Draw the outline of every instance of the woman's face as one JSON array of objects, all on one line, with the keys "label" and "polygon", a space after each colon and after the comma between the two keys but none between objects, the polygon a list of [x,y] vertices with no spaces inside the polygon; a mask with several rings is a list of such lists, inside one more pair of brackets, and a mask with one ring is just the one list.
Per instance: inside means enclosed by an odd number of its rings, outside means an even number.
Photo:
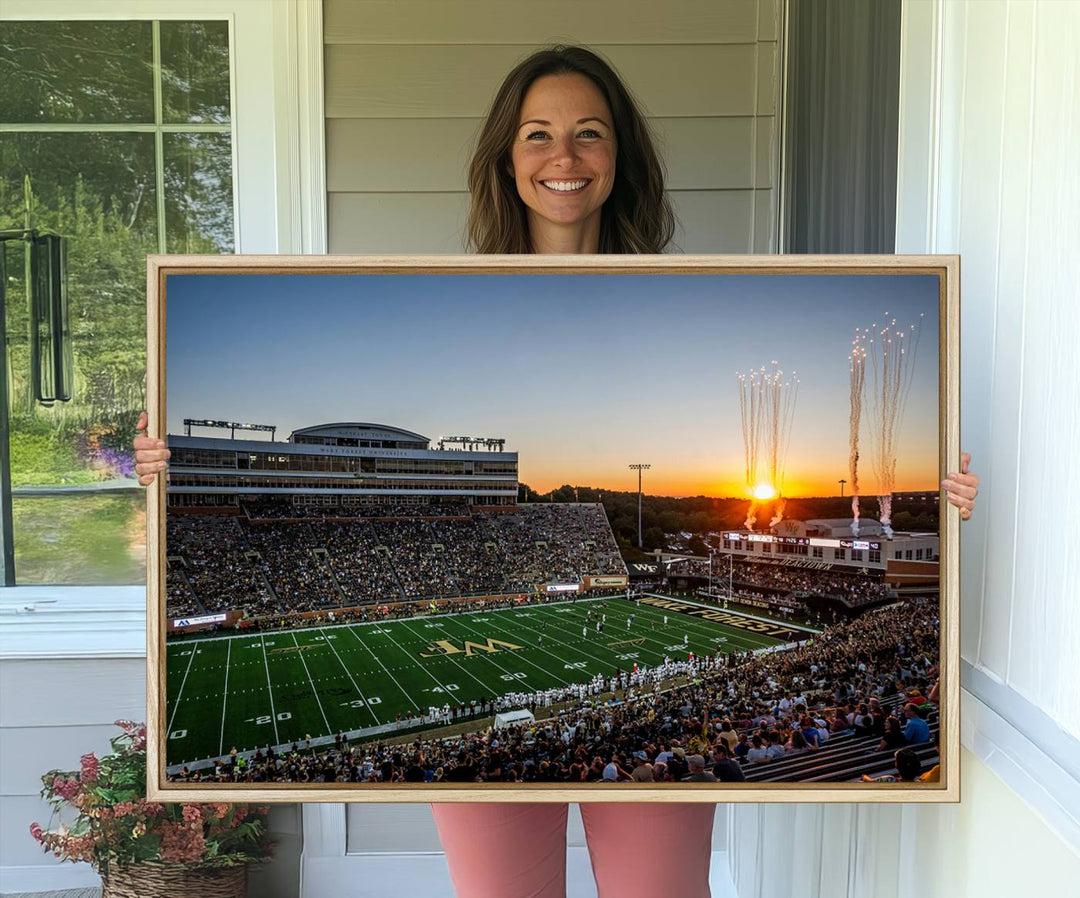
[{"label": "woman's face", "polygon": [[542,76],[527,91],[519,113],[519,122],[511,150],[511,165],[518,192],[527,209],[531,236],[535,242],[539,231],[564,231],[572,229],[595,228],[598,235],[601,210],[613,187],[617,151],[612,115],[601,92],[589,78],[577,73]]}]

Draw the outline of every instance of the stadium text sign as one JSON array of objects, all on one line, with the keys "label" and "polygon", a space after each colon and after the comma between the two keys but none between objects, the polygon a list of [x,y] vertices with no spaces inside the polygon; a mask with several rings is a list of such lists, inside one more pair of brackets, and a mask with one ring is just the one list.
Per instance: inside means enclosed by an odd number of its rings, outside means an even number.
[{"label": "stadium text sign", "polygon": [[792,629],[717,609],[703,607],[682,601],[658,598],[654,596],[645,596],[640,599],[640,603],[701,618],[756,633],[782,639],[789,639],[797,634]]},{"label": "stadium text sign", "polygon": [[175,619],[172,623],[174,627],[179,628],[190,627],[226,621],[227,614],[215,614],[213,615],[207,615],[196,617]]}]

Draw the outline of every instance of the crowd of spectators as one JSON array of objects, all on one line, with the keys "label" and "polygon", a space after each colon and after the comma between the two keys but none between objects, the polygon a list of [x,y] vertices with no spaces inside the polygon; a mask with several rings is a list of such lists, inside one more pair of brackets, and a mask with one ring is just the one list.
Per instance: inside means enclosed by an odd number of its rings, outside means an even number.
[{"label": "crowd of spectators", "polygon": [[[747,768],[822,749],[836,733],[877,736],[890,748],[897,741],[897,727],[905,746],[928,743],[931,734],[924,718],[933,708],[939,623],[935,606],[898,604],[868,612],[855,621],[839,624],[796,648],[785,651],[708,656],[684,662],[667,660],[669,670],[623,673],[612,682],[590,680],[567,706],[548,717],[523,724],[439,738],[435,733],[400,745],[383,742],[352,745],[340,734],[332,748],[317,750],[308,744],[219,760],[208,770],[185,770],[172,778],[184,781],[373,783],[380,782],[656,782],[740,780]],[[615,696],[597,695],[599,685],[615,685]],[[903,721],[889,709],[900,702]],[[519,706],[537,697],[517,695]],[[670,686],[671,677],[682,677],[683,685]],[[441,709],[428,709],[437,718]]]},{"label": "crowd of spectators", "polygon": [[[351,504],[294,504],[289,496],[276,499],[266,498],[255,500],[245,500],[240,504],[244,514],[249,520],[342,519],[364,518],[371,519],[414,518],[420,516],[429,518],[444,517],[467,517],[471,514],[469,506],[460,503],[402,504],[371,504],[367,505]],[[333,496],[328,498],[337,500],[341,497]]]},{"label": "crowd of spectators", "polygon": [[[732,563],[731,580],[735,594],[748,597],[765,596],[773,602],[788,596],[791,608],[801,603],[793,594],[826,596],[845,599],[852,607],[888,598],[889,588],[880,577],[864,574],[858,568],[848,572],[828,571],[800,565],[795,560],[773,559],[736,560]],[[709,560],[696,558],[674,560],[668,567],[668,576],[709,577]],[[729,576],[729,556],[718,556],[712,559],[712,578],[716,587],[725,587]]]},{"label": "crowd of spectators", "polygon": [[[294,506],[284,501],[244,504],[245,515],[171,515],[168,520],[167,541],[171,575],[167,606],[168,617],[186,616],[202,609],[212,613],[236,609],[254,616],[288,614],[365,604],[472,595],[533,592],[539,584],[552,580],[574,582],[589,574],[623,574],[627,573],[602,507],[594,504],[523,505],[512,513],[480,513],[470,516],[428,515],[433,508],[463,510],[452,506],[401,506],[399,510],[411,510],[413,517],[402,519],[339,519],[339,507]],[[280,516],[297,511],[295,520]]]},{"label": "crowd of spectators", "polygon": [[[171,516],[168,520],[167,531],[168,585],[167,612],[169,617],[189,616],[195,610],[217,613],[235,608],[268,609],[276,606],[276,601],[258,565],[237,518],[225,516],[209,515],[205,516]],[[190,593],[185,597],[183,589],[186,584]]]}]

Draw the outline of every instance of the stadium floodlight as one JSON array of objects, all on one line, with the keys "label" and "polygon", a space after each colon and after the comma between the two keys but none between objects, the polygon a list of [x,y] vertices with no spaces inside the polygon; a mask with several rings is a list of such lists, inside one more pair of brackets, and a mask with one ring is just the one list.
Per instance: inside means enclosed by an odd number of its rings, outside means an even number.
[{"label": "stadium floodlight", "polygon": [[651,468],[651,464],[638,463],[629,465],[630,469],[638,470],[638,548],[643,550],[642,521],[642,470]]},{"label": "stadium floodlight", "polygon": [[231,439],[235,439],[235,430],[244,430],[270,432],[272,442],[276,434],[276,425],[253,424],[210,419],[183,419],[186,435],[191,436],[191,426],[214,428],[231,429]]}]

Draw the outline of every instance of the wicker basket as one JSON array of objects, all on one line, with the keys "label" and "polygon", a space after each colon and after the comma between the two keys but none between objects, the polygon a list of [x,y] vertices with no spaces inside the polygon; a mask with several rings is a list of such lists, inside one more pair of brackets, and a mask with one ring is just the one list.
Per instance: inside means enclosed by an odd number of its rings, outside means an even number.
[{"label": "wicker basket", "polygon": [[245,898],[247,882],[247,865],[242,865],[210,870],[202,870],[176,863],[137,863],[124,869],[114,868],[106,875],[102,874],[102,898]]}]

